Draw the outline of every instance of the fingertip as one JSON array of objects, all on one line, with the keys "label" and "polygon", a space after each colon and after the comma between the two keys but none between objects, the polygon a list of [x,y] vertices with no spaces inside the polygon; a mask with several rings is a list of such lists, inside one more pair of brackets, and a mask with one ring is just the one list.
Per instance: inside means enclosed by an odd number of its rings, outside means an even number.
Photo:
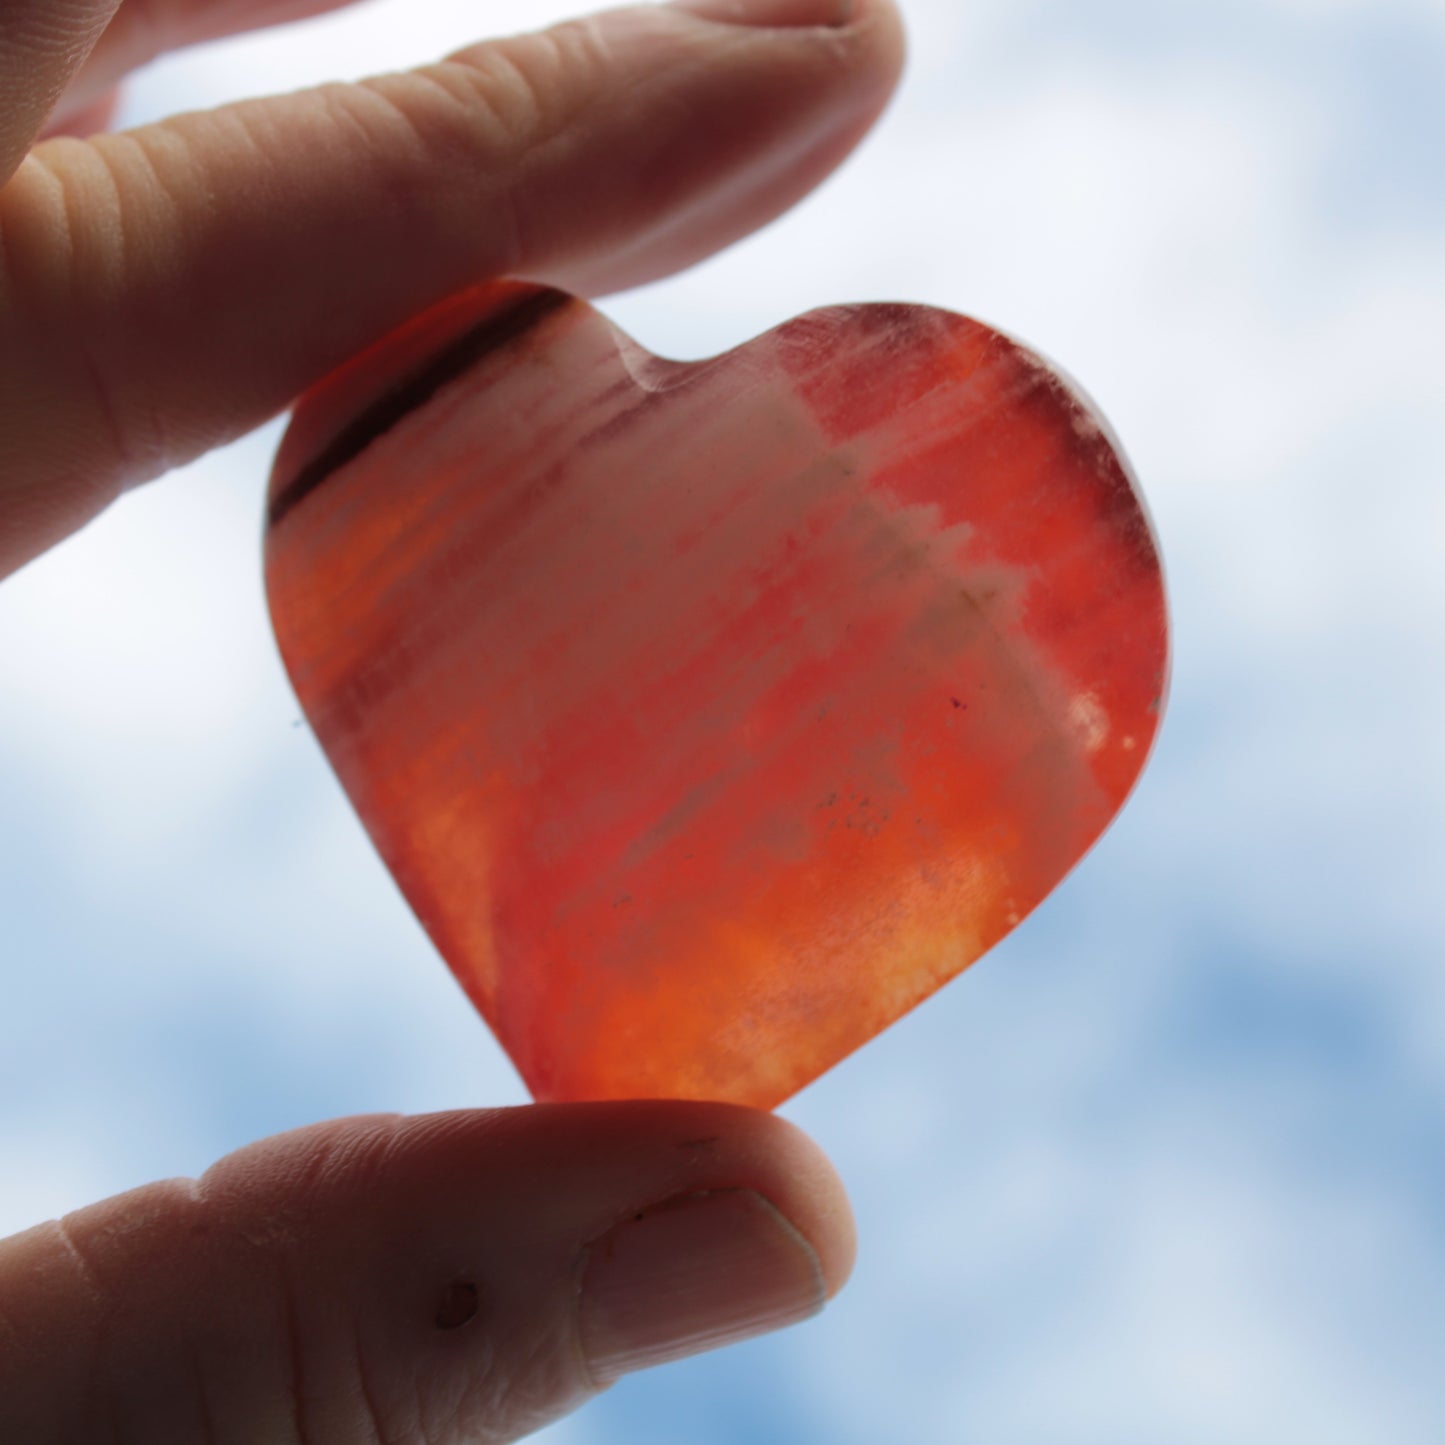
[{"label": "fingertip", "polygon": [[[614,1158],[636,1157],[639,1179],[648,1178],[648,1202],[701,1189],[749,1189],[767,1201],[802,1235],[817,1256],[828,1298],[837,1294],[851,1274],[856,1259],[856,1225],[845,1186],[822,1147],[798,1125],[776,1113],[732,1103],[672,1100],[549,1106],[567,1126],[603,1139],[616,1130],[608,1145]],[[672,1177],[657,1174],[659,1162],[672,1164]]]},{"label": "fingertip", "polygon": [[[636,193],[629,205],[629,233],[623,245],[574,249],[555,245],[523,257],[521,274],[582,296],[597,297],[644,285],[681,270],[729,246],[781,217],[847,160],[873,128],[895,95],[907,60],[903,22],[894,0],[854,0],[850,14],[834,23],[720,23],[717,17],[735,0],[717,0],[691,12],[661,5],[714,42],[694,48],[703,63],[690,84],[701,122],[675,134],[649,158],[647,194]],[[804,19],[826,13],[818,0],[783,0],[776,10]],[[702,99],[708,89],[726,84],[732,104],[716,108]],[[528,230],[535,235],[558,234],[541,211],[529,215]]]},{"label": "fingertip", "polygon": [[761,1115],[770,1123],[764,1128],[767,1145],[775,1162],[778,1207],[808,1241],[817,1255],[830,1300],[849,1280],[856,1262],[857,1246],[856,1221],[843,1180],[821,1146],[796,1124],[777,1115]]}]

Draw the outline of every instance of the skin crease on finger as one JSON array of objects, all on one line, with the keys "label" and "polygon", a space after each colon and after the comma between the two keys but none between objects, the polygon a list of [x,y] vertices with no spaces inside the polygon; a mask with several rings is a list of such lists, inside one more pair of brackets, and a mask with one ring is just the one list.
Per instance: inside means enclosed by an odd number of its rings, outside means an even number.
[{"label": "skin crease on finger", "polygon": [[[179,118],[120,136],[43,144],[0,195],[0,231],[5,247],[0,302],[0,576],[84,522],[119,492],[259,425],[326,372],[429,305],[488,275],[509,272],[591,294],[638,284],[689,265],[773,219],[831,172],[874,122],[897,82],[903,52],[897,15],[889,0],[858,0],[849,26],[753,29],[652,6],[622,10],[543,33],[474,47],[428,70]],[[376,258],[401,255],[412,264],[379,267]]]}]

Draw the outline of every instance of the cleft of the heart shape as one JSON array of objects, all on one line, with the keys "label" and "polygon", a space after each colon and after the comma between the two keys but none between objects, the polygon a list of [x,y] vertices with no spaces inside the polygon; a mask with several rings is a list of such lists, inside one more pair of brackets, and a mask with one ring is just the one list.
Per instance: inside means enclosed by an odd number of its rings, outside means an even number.
[{"label": "cleft of the heart shape", "polygon": [[1167,673],[1167,614],[1156,542],[1126,460],[1089,400],[1035,353],[977,321],[931,307],[869,304],[811,312],[721,357],[691,365],[655,358],[583,301],[534,286],[499,282],[455,298],[340,370],[303,400],[277,461],[269,503],[265,574],[276,635],[297,695],[348,796],[417,916],[538,1099],[695,1096],[771,1106],[785,1099],[962,971],[1029,914],[1099,837],[1130,792],[1155,738]]}]

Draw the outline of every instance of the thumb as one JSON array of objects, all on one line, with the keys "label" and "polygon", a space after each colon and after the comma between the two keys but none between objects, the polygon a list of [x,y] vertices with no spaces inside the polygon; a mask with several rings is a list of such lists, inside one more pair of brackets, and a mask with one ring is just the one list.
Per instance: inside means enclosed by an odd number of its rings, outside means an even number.
[{"label": "thumb", "polygon": [[230,1155],[197,1181],[169,1181],[119,1196],[0,1244],[0,1438],[35,1445],[114,1437],[159,1445],[217,1439],[338,1445],[364,1439],[452,1444],[513,1441],[568,1411],[624,1373],[780,1326],[814,1314],[849,1274],[853,1250],[852,1219],[836,1178],[813,1144],[777,1117],[733,1106],[681,1101],[542,1106],[411,1118],[367,1116],[285,1134]]}]

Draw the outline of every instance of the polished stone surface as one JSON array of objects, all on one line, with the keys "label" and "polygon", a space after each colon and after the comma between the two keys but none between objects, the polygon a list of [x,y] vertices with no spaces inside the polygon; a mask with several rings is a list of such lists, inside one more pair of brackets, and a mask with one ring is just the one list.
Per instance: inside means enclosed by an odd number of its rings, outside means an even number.
[{"label": "polished stone surface", "polygon": [[298,696],[346,791],[419,918],[539,1100],[677,1095],[776,1105],[959,973],[1029,914],[1101,834],[1131,789],[1155,735],[1167,671],[1166,611],[1156,546],[1126,465],[1095,410],[1033,352],[965,317],[917,306],[851,306],[811,313],[713,361],[680,365],[651,356],[584,302],[536,288],[501,284],[460,297],[338,373],[303,402],[274,475],[265,564],[276,634]]}]

